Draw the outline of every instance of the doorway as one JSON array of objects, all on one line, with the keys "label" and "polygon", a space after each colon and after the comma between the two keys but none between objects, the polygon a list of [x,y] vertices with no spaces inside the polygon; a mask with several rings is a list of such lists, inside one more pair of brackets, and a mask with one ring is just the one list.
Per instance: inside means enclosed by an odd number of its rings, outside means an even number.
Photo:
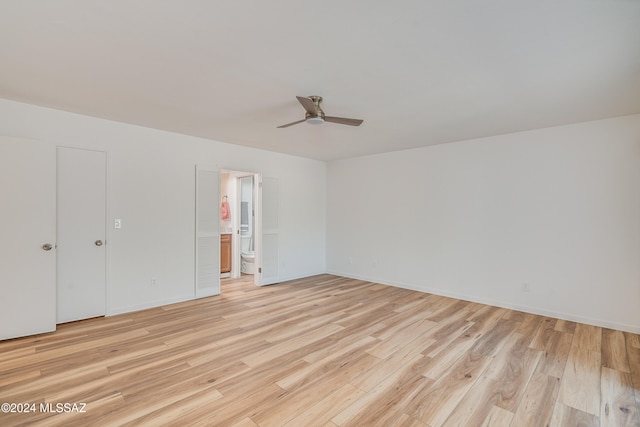
[{"label": "doorway", "polygon": [[[231,278],[242,276],[242,256],[243,240],[241,234],[241,214],[243,210],[240,178],[245,177],[252,177],[252,196],[253,210],[246,206],[247,225],[244,239],[247,250],[253,245],[254,251],[253,282],[257,287],[279,282],[279,201],[278,194],[279,182],[278,178],[267,178],[258,173],[234,170],[223,170],[210,166],[196,165],[196,181],[195,256],[195,297],[199,298],[221,294],[221,275]],[[225,266],[225,272],[221,272],[221,264],[230,260],[230,265]],[[248,226],[253,215],[253,230]],[[228,254],[222,254],[220,250],[226,250]]]},{"label": "doorway", "polygon": [[230,278],[234,279],[253,276],[253,283],[259,286],[260,282],[259,268],[256,260],[260,259],[260,248],[257,242],[256,234],[259,227],[257,212],[260,176],[252,172],[233,170],[221,170],[220,181],[220,189],[221,207],[220,211],[221,257],[221,278]]}]

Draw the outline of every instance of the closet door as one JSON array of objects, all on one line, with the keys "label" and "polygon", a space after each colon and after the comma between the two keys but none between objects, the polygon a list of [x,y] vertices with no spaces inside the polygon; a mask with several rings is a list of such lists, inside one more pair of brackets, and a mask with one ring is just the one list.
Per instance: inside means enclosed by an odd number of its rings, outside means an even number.
[{"label": "closet door", "polygon": [[196,209],[195,256],[196,260],[195,271],[195,294],[196,298],[220,294],[220,240],[219,227],[220,217],[219,192],[220,184],[218,170],[196,166]]},{"label": "closet door", "polygon": [[279,235],[278,190],[278,179],[265,177],[262,182],[260,194],[261,194],[261,244],[262,248],[261,255],[260,280],[260,285],[266,285],[275,283],[279,281],[279,273],[278,269],[279,259],[279,243],[278,239]]},{"label": "closet door", "polygon": [[55,279],[56,257],[56,150],[55,145],[29,140],[0,136],[0,218],[0,340],[52,331],[56,328],[56,286]]},{"label": "closet door", "polygon": [[106,309],[106,165],[106,152],[63,147],[57,148],[57,235],[58,239],[57,262],[57,323],[61,323],[105,315]]}]

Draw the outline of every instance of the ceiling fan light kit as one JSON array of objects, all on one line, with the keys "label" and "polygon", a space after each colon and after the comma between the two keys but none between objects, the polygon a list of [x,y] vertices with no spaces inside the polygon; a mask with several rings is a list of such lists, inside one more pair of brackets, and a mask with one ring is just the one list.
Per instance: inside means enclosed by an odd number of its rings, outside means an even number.
[{"label": "ceiling fan light kit", "polygon": [[306,122],[306,123],[314,125],[319,124],[321,124],[325,122],[324,118],[320,117],[310,117],[305,120]]},{"label": "ceiling fan light kit", "polygon": [[277,128],[284,128],[304,122],[311,124],[321,124],[325,122],[328,122],[353,126],[359,126],[364,120],[338,117],[326,116],[320,105],[323,98],[320,96],[314,96],[304,97],[296,96],[297,99],[306,111],[305,115],[305,119],[279,126]]}]

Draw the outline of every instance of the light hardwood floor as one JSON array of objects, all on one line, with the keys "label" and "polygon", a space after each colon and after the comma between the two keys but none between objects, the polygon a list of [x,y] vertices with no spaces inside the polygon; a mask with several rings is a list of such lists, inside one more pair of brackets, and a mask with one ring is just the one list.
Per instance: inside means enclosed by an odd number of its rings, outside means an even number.
[{"label": "light hardwood floor", "polygon": [[[60,325],[55,333],[0,342],[0,402],[33,404],[31,413],[0,413],[0,425],[93,426],[127,425],[272,426],[640,426],[640,336],[617,331],[329,275],[322,275],[266,287],[255,287],[246,280],[224,282],[222,295],[133,313]],[[83,406],[55,406],[66,403],[87,404]],[[66,408],[85,411],[66,413]]]}]

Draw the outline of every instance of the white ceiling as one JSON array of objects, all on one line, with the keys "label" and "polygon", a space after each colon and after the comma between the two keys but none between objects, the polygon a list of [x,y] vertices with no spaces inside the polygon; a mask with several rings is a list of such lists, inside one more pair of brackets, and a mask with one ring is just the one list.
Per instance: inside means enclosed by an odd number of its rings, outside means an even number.
[{"label": "white ceiling", "polygon": [[[322,0],[227,1],[185,0],[0,0],[0,97],[175,132],[323,160],[351,157],[622,115],[640,113],[640,0],[399,0]],[[326,115],[365,119],[362,126],[353,127],[328,123],[318,126],[303,124],[279,130],[277,126],[304,118],[304,112],[294,96],[321,95]]]}]

